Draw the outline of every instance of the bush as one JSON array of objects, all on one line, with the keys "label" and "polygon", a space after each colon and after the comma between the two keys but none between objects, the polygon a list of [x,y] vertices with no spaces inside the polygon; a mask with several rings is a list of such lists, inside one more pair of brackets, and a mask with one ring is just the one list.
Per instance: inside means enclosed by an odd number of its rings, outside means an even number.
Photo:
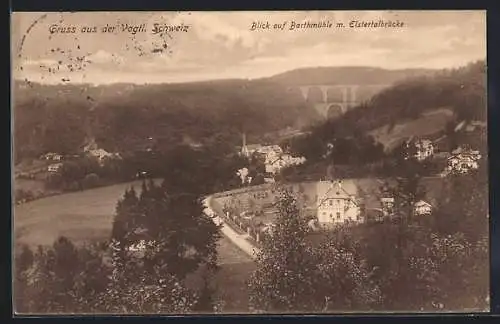
[{"label": "bush", "polygon": [[64,190],[71,191],[77,191],[82,189],[81,185],[82,184],[76,181],[74,181],[70,183],[65,185],[63,188]]},{"label": "bush", "polygon": [[20,203],[30,201],[34,199],[35,197],[33,193],[29,190],[17,189],[15,192],[15,201],[16,203]]},{"label": "bush", "polygon": [[100,179],[98,175],[94,173],[90,173],[89,175],[88,173],[82,181],[82,185],[83,189],[88,189],[98,187],[101,183]]},{"label": "bush", "polygon": [[46,188],[51,189],[60,189],[62,188],[64,184],[64,180],[62,176],[60,174],[56,173],[57,174],[52,174],[48,175],[45,181],[45,184]]}]

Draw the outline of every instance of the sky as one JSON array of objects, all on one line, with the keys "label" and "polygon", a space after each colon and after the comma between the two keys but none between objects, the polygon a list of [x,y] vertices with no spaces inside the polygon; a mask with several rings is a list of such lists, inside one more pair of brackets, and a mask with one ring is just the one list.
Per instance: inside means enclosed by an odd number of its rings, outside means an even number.
[{"label": "sky", "polygon": [[[331,66],[370,66],[390,69],[413,68],[449,68],[461,66],[473,61],[486,58],[486,11],[262,11],[242,12],[88,12],[66,13],[13,13],[11,17],[11,53],[14,78],[45,83],[89,83],[100,84],[122,82],[142,83],[185,82],[215,79],[240,78],[252,79],[269,76],[302,67]],[[349,28],[349,22],[354,21],[383,21],[402,22],[404,26],[389,28]],[[333,28],[289,29],[292,22],[332,22]],[[188,26],[186,30],[153,34],[154,25]],[[126,24],[130,26],[143,25],[146,31],[133,34],[120,28]],[[270,29],[250,30],[254,22],[269,23]],[[74,29],[76,33],[50,32],[51,29]],[[101,27],[115,25],[115,32],[102,32]],[[97,33],[82,32],[82,27],[90,29],[97,26]],[[283,29],[273,29],[274,24],[285,24]],[[337,23],[343,23],[345,28],[336,28]]]}]

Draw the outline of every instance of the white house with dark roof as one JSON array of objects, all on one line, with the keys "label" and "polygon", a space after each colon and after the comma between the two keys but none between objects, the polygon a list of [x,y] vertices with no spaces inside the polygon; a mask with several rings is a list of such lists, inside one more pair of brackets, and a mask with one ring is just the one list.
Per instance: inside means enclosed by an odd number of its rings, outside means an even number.
[{"label": "white house with dark roof", "polygon": [[301,157],[294,157],[288,154],[282,154],[278,156],[276,155],[270,155],[268,159],[267,157],[265,163],[265,168],[267,173],[276,174],[282,169],[289,166],[302,164],[305,162],[305,158]]},{"label": "white house with dark roof", "polygon": [[63,165],[62,163],[54,163],[56,164],[52,164],[48,166],[47,170],[50,172],[55,173],[55,172],[59,172]]},{"label": "white house with dark roof", "polygon": [[479,167],[479,160],[481,159],[481,155],[479,151],[464,147],[460,147],[453,151],[451,155],[448,159],[448,165],[446,171],[454,173],[466,173],[470,171]]},{"label": "white house with dark roof", "polygon": [[415,156],[417,160],[422,161],[427,159],[433,156],[435,150],[434,145],[432,141],[427,139],[422,139],[417,141],[416,140],[415,145],[417,150]]},{"label": "white house with dark roof", "polygon": [[88,144],[84,146],[83,151],[89,156],[96,158],[101,164],[107,159],[115,158],[116,159],[121,159],[121,157],[119,153],[112,153],[98,147],[97,142],[96,144],[95,139],[91,139]]},{"label": "white house with dark roof", "polygon": [[384,216],[390,216],[392,215],[394,211],[395,199],[392,197],[381,197],[380,202],[382,214]]},{"label": "white house with dark roof", "polygon": [[57,161],[61,161],[63,158],[63,156],[62,155],[57,153],[50,152],[41,156],[40,159],[49,160]]},{"label": "white house with dark roof", "polygon": [[419,161],[423,161],[433,156],[435,152],[435,148],[434,144],[431,140],[427,139],[416,139],[412,137],[406,142],[406,146],[408,150],[411,146],[413,146],[415,150],[413,153],[413,157],[417,159]]},{"label": "white house with dark roof", "polygon": [[331,224],[350,222],[363,222],[362,218],[357,185],[352,181],[345,181],[340,180],[336,181],[321,181],[317,183],[317,215],[318,223],[322,226],[327,226]]},{"label": "white house with dark roof", "polygon": [[423,200],[420,200],[414,204],[414,214],[418,216],[429,215],[432,213],[432,205],[429,203]]}]

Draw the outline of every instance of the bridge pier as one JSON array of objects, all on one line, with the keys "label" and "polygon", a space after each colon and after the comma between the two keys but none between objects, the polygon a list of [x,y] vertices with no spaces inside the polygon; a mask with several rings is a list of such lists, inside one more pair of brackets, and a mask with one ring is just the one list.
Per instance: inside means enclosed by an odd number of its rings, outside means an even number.
[{"label": "bridge pier", "polygon": [[351,93],[350,100],[348,101],[353,102],[357,102],[356,94],[359,87],[358,85],[354,85],[350,87],[350,95]]},{"label": "bridge pier", "polygon": [[[339,105],[342,109],[342,113],[345,113],[348,109],[350,107],[357,104],[362,100],[366,100],[368,98],[359,98],[358,93],[362,88],[366,88],[375,90],[374,93],[389,86],[384,84],[364,85],[356,85],[349,84],[345,85],[300,85],[292,88],[298,88],[303,96],[304,100],[308,100],[312,88],[316,88],[320,90],[321,94],[321,103],[315,103],[315,109],[322,115],[327,116],[329,108],[333,105]],[[341,99],[330,102],[328,96],[328,92],[333,89],[341,90]]]}]

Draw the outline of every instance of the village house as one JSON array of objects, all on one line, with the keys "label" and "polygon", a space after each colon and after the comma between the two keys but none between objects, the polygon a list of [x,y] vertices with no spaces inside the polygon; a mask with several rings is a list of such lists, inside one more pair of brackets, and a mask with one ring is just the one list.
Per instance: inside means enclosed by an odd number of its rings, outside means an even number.
[{"label": "village house", "polygon": [[244,133],[242,136],[242,145],[240,154],[245,157],[249,158],[256,153],[262,156],[264,160],[273,159],[277,157],[283,153],[283,151],[279,145],[270,145],[266,146],[259,144],[246,144],[246,136]]},{"label": "village house", "polygon": [[256,150],[256,152],[262,155],[267,159],[271,159],[279,156],[284,153],[283,152],[282,148],[278,145],[269,145],[265,146],[262,146]]},{"label": "village house", "polygon": [[432,205],[429,203],[423,200],[420,200],[414,204],[414,214],[418,216],[429,215],[432,213]]},{"label": "village house", "polygon": [[407,140],[406,145],[407,149],[410,149],[412,144],[414,147],[414,151],[413,156],[419,161],[423,161],[433,156],[435,152],[435,148],[433,143],[431,140],[425,139],[420,139],[414,140],[412,139],[408,141]]},{"label": "village house", "polygon": [[393,197],[382,197],[380,200],[382,214],[384,217],[389,216],[391,216],[394,212],[394,207],[395,201]]},{"label": "village house", "polygon": [[434,153],[434,146],[431,140],[420,140],[415,143],[415,145],[417,150],[416,155],[417,160],[422,161],[426,159],[431,157]]},{"label": "village house", "polygon": [[48,172],[52,172],[53,173],[58,172],[61,168],[63,164],[61,163],[54,163],[56,164],[52,164],[48,166]]},{"label": "village house", "polygon": [[95,150],[91,150],[87,152],[88,154],[97,158],[99,159],[97,160],[104,160],[104,159],[112,156],[112,154],[108,152],[103,149],[97,149]]},{"label": "village house", "polygon": [[[276,204],[276,200],[281,189],[291,192],[295,197],[300,216],[308,222],[308,227],[312,230],[328,229],[345,223],[355,225],[370,222],[380,222],[395,215],[397,201],[390,193],[383,189],[384,185],[393,186],[397,184],[390,180],[370,178],[351,178],[353,179],[310,181],[296,183],[282,184],[277,186],[264,184],[254,189],[249,188],[236,194],[224,202],[224,206],[238,206],[226,217],[232,217],[252,218],[256,221],[269,226],[275,222],[279,212]],[[435,177],[422,179],[420,183],[425,194],[413,206],[411,215],[420,216],[431,215],[434,208],[442,198],[443,190],[443,181]]]},{"label": "village house", "polygon": [[[382,197],[380,200],[380,206],[381,206],[380,210],[381,212],[375,220],[381,220],[386,217],[390,217],[394,215],[394,211],[395,201],[393,197]],[[431,215],[433,206],[428,202],[424,200],[419,200],[413,204],[413,214],[418,216]]]},{"label": "village house", "polygon": [[64,158],[63,157],[61,154],[49,152],[41,156],[40,159],[47,160],[60,161]]},{"label": "village house", "polygon": [[255,154],[259,155],[264,162],[265,168],[265,172],[268,174],[275,174],[285,167],[293,165],[297,165],[301,164],[305,162],[305,158],[301,157],[294,157],[289,154],[284,153],[282,148],[278,145],[269,145],[265,146],[258,144],[247,145],[245,136],[243,133],[243,139],[242,148],[240,154],[248,158]]},{"label": "village house", "polygon": [[111,153],[101,148],[98,148],[97,144],[96,144],[95,140],[91,140],[84,148],[84,152],[89,156],[97,158],[100,164],[102,164],[106,159],[115,158],[121,158],[119,154],[117,153]]},{"label": "village house", "polygon": [[353,181],[348,181],[344,182],[340,180],[338,181],[321,181],[317,183],[317,217],[319,225],[323,227],[327,227],[334,224],[349,222],[362,222],[361,210],[357,195],[357,188]]},{"label": "village house", "polygon": [[460,147],[453,151],[451,155],[448,159],[447,171],[451,173],[466,173],[473,169],[477,169],[479,166],[478,162],[481,158],[479,151],[468,148]]},{"label": "village house", "polygon": [[265,162],[265,168],[267,173],[274,174],[278,173],[280,170],[286,167],[294,165],[299,165],[304,163],[305,162],[305,158],[301,157],[292,157],[291,155],[287,154],[283,154],[273,159],[267,159]]}]

